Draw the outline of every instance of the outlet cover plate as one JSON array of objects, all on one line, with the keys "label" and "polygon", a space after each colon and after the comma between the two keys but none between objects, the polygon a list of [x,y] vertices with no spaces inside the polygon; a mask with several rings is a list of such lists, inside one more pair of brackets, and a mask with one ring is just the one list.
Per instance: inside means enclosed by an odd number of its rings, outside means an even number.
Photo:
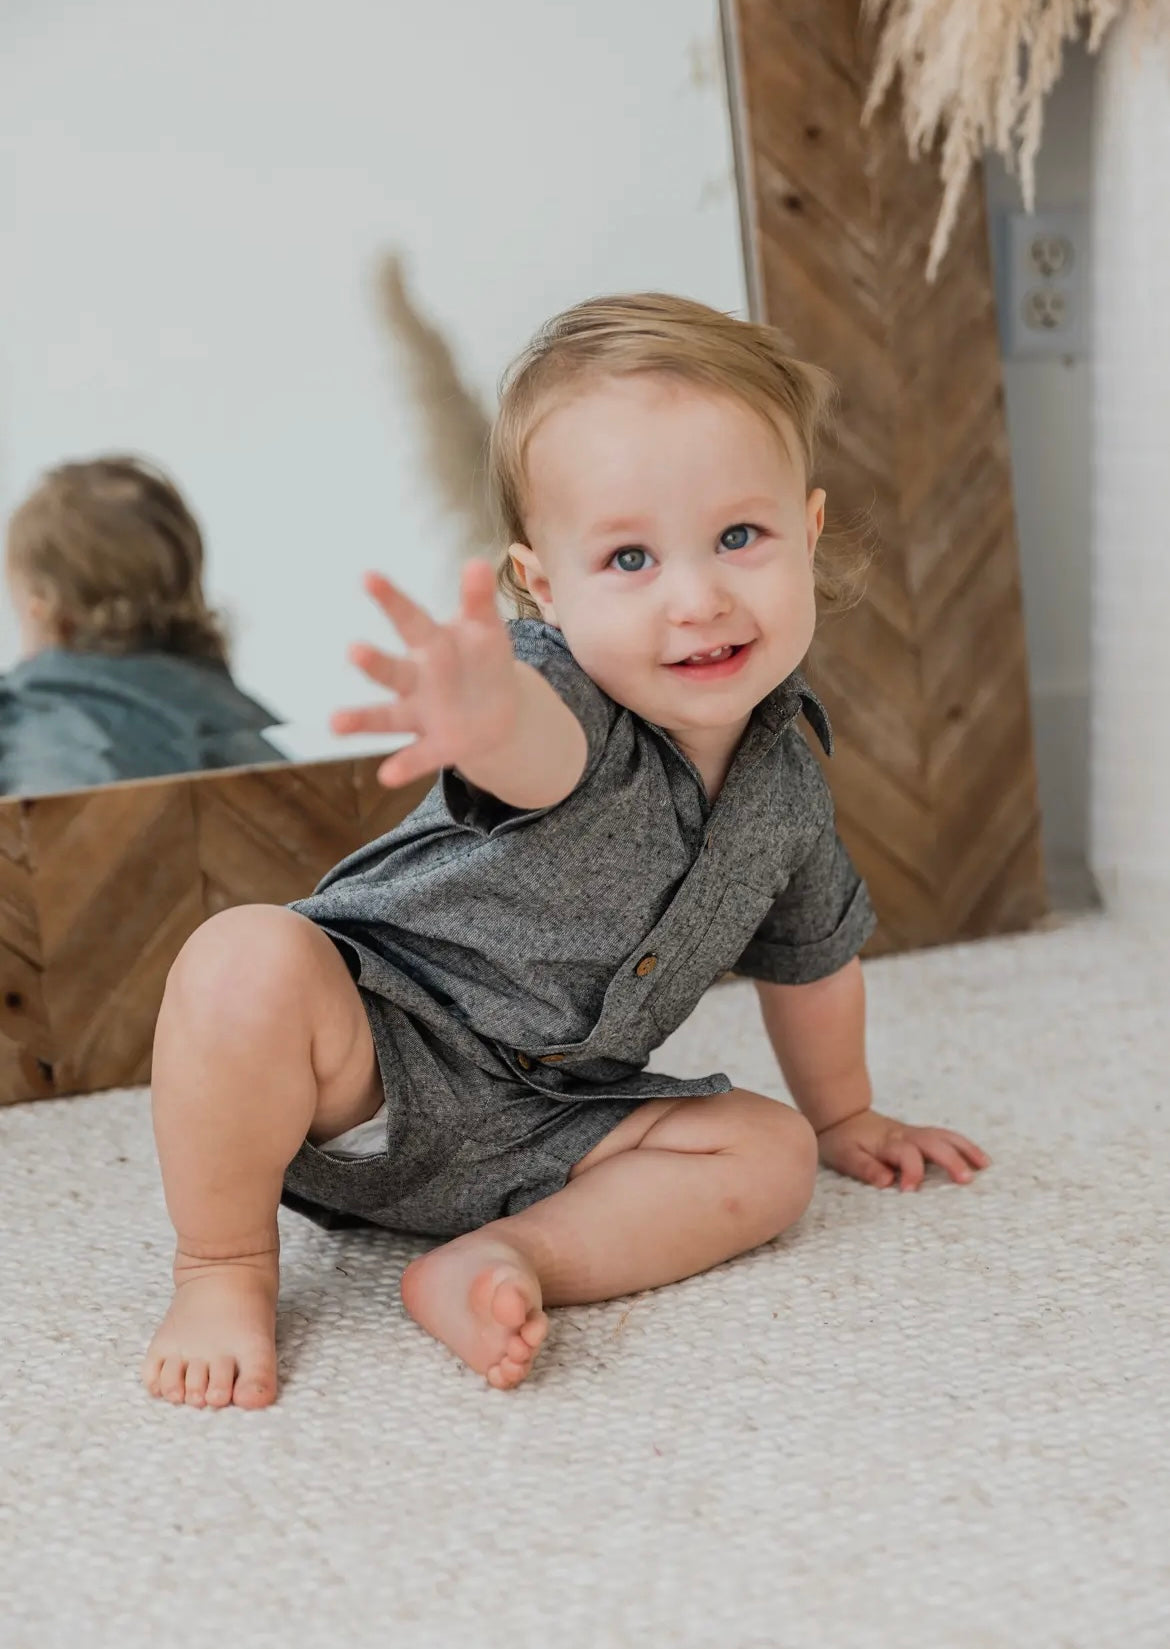
[{"label": "outlet cover plate", "polygon": [[1008,359],[1081,358],[1088,348],[1088,216],[1084,210],[1070,209],[1034,213],[1014,212],[1000,215],[995,238],[997,299],[1003,355]]}]

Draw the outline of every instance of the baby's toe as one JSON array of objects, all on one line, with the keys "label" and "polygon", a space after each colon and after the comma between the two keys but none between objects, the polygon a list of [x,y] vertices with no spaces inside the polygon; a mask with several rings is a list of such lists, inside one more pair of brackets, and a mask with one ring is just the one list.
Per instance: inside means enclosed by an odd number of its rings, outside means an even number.
[{"label": "baby's toe", "polygon": [[254,1409],[270,1405],[276,1397],[276,1377],[275,1358],[258,1352],[241,1358],[233,1395],[234,1404],[244,1409]]},{"label": "baby's toe", "polygon": [[187,1367],[185,1381],[185,1400],[190,1406],[202,1407],[205,1402],[208,1383],[209,1369],[206,1361],[192,1360]]},{"label": "baby's toe", "polygon": [[531,1364],[527,1362],[521,1364],[506,1356],[497,1364],[488,1371],[487,1377],[489,1384],[498,1389],[511,1389],[519,1385],[530,1371]]},{"label": "baby's toe", "polygon": [[519,1285],[509,1281],[504,1281],[496,1288],[492,1302],[492,1311],[497,1322],[506,1327],[519,1331],[529,1315],[530,1302]]},{"label": "baby's toe", "polygon": [[206,1396],[207,1406],[224,1407],[231,1403],[236,1371],[235,1359],[230,1356],[222,1356],[211,1359]]},{"label": "baby's toe", "polygon": [[506,1358],[512,1362],[520,1365],[527,1366],[533,1358],[534,1350],[520,1335],[513,1335],[509,1341],[505,1353]]},{"label": "baby's toe", "polygon": [[536,1310],[522,1326],[520,1330],[520,1335],[529,1347],[534,1351],[543,1343],[548,1333],[549,1321],[546,1312]]},{"label": "baby's toe", "polygon": [[176,1356],[171,1356],[164,1359],[159,1378],[159,1394],[167,1401],[180,1404],[185,1401],[185,1360]]}]

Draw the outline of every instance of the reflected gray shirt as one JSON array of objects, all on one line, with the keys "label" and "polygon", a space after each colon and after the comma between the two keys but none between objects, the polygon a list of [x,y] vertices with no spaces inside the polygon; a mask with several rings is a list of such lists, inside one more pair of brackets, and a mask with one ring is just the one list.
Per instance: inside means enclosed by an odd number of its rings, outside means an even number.
[{"label": "reflected gray shirt", "polygon": [[262,737],[262,729],[276,725],[273,714],[240,690],[225,667],[214,662],[166,653],[110,655],[51,648],[28,658],[0,677],[0,793],[30,795],[77,789],[116,781],[286,760],[279,750]]},{"label": "reflected gray shirt", "polygon": [[651,1052],[687,1018],[707,988],[726,970],[790,985],[835,973],[858,952],[875,923],[866,891],[835,833],[832,801],[821,768],[796,724],[803,712],[828,752],[832,741],[825,711],[799,675],[793,675],[756,707],[714,804],[693,764],[664,731],[611,700],[576,663],[560,631],[537,620],[518,620],[509,625],[516,657],[538,669],[582,723],[589,747],[584,772],[572,794],[550,809],[517,810],[468,785],[455,770],[445,770],[422,803],[392,831],[345,859],[296,910],[352,943],[361,961],[359,984],[450,1034],[465,1050],[484,1042],[512,1074],[540,1086],[569,1098],[578,1084],[613,1083],[642,1070]]}]

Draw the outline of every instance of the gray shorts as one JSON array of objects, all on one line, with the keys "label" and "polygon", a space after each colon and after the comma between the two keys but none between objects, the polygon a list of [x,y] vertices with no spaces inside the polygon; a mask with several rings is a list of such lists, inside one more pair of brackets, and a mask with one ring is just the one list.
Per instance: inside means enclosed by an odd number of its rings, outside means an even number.
[{"label": "gray shorts", "polygon": [[722,1072],[707,1078],[678,1078],[659,1072],[639,1072],[619,1083],[628,1093],[602,1087],[596,1098],[579,1096],[591,1083],[577,1082],[563,1097],[520,1080],[463,1025],[455,1037],[443,1034],[444,1013],[431,1025],[363,983],[363,947],[320,924],[341,953],[367,1013],[386,1105],[386,1149],[358,1159],[332,1155],[305,1141],[285,1171],[282,1203],[326,1228],[374,1224],[430,1237],[455,1237],[520,1211],[563,1189],[573,1168],[632,1111],[654,1098],[685,1098],[727,1092],[731,1084]]},{"label": "gray shorts", "polygon": [[[371,1029],[386,1101],[385,1150],[360,1158],[334,1157],[305,1141],[286,1171],[282,1202],[327,1228],[370,1224],[426,1235],[455,1236],[519,1211],[563,1188],[574,1165],[649,1097],[644,1093],[628,1098],[562,1099],[493,1075],[450,1046],[435,1030],[358,984]],[[355,960],[348,945],[338,944],[353,974]],[[671,1078],[665,1078],[664,1093],[671,1092]]]}]

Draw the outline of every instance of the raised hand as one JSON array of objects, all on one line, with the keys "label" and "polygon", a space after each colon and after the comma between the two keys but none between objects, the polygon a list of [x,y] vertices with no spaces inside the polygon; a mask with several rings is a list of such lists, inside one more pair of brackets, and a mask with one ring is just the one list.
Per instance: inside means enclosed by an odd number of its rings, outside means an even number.
[{"label": "raised hand", "polygon": [[360,642],[349,649],[348,656],[371,680],[393,692],[394,697],[377,705],[335,712],[330,723],[336,733],[414,733],[416,740],[381,763],[378,779],[391,788],[473,757],[481,761],[513,736],[520,706],[517,670],[509,634],[495,607],[495,576],[489,563],[481,560],[468,563],[461,578],[459,611],[451,622],[442,625],[388,580],[375,573],[367,574],[363,584],[409,649],[399,656]]}]

